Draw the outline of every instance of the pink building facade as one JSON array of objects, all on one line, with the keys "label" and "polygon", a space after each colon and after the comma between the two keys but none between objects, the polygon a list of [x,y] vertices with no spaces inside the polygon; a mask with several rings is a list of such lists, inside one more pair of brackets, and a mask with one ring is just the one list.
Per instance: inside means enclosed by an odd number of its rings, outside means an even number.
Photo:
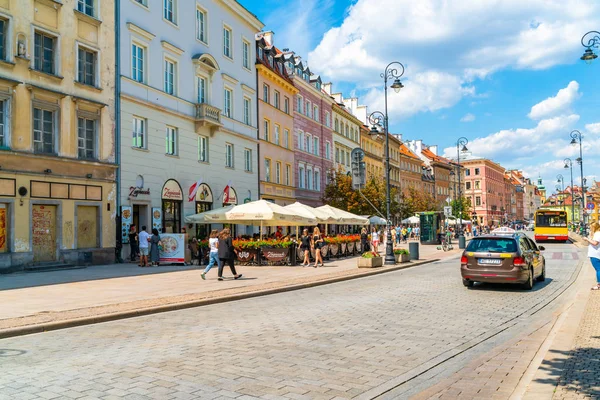
[{"label": "pink building facade", "polygon": [[490,160],[484,159],[474,159],[470,160],[461,161],[461,165],[464,169],[463,175],[465,182],[465,196],[470,199],[472,206],[471,212],[473,221],[479,225],[492,226],[498,225],[505,221],[505,213],[507,213],[505,206],[505,196],[506,194],[504,174],[505,170],[502,166]]}]

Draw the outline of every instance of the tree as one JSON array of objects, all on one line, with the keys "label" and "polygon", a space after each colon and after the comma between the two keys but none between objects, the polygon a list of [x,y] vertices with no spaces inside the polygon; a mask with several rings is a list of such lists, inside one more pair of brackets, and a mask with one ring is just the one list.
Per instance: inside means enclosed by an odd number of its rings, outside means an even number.
[{"label": "tree", "polygon": [[[461,198],[452,200],[450,204],[452,208],[452,215],[457,218],[470,219],[471,213],[471,201],[469,197],[459,197]],[[462,203],[462,213],[460,212],[461,208]]]},{"label": "tree", "polygon": [[418,212],[433,211],[437,210],[437,203],[434,197],[429,193],[424,192],[418,190],[414,188],[409,188],[403,198],[404,209],[402,211],[402,216],[403,218],[411,216]]}]

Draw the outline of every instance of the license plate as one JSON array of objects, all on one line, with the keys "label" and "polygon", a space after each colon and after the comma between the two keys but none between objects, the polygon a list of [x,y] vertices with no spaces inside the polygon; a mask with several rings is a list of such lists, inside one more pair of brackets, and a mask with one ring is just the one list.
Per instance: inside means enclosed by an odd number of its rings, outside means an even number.
[{"label": "license plate", "polygon": [[553,240],[556,238],[554,237],[548,237],[549,240]]},{"label": "license plate", "polygon": [[501,260],[499,259],[479,259],[479,264],[494,264],[496,265],[501,264]]}]

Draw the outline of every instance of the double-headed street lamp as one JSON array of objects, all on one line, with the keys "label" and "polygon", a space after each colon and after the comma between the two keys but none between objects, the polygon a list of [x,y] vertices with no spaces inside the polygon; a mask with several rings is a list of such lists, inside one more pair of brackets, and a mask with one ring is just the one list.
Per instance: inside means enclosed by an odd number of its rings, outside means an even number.
[{"label": "double-headed street lamp", "polygon": [[465,137],[460,137],[456,143],[457,154],[458,174],[458,191],[459,213],[459,237],[459,248],[465,248],[465,241],[462,230],[462,214],[463,210],[462,205],[463,204],[462,199],[461,175],[460,164],[460,154],[468,151],[467,147],[468,141]]},{"label": "double-headed street lamp", "polygon": [[404,74],[405,67],[400,62],[394,61],[386,66],[384,73],[380,74],[384,81],[384,102],[385,106],[384,113],[377,111],[370,114],[368,119],[372,127],[370,133],[375,135],[379,134],[378,126],[384,130],[386,139],[385,152],[386,163],[385,167],[386,175],[386,224],[387,228],[386,239],[386,246],[385,265],[395,265],[395,258],[393,252],[393,247],[391,229],[391,217],[390,213],[391,203],[390,178],[390,169],[389,131],[388,108],[387,93],[388,85],[388,81],[393,79],[393,83],[389,86],[397,93],[404,87],[399,78]]},{"label": "double-headed street lamp", "polygon": [[571,188],[571,199],[572,204],[571,209],[572,207],[572,213],[571,222],[574,223],[574,210],[575,206],[574,199],[573,178],[573,164],[571,159],[569,158],[565,158],[564,163],[565,163],[564,167],[565,169],[570,168]]},{"label": "double-headed street lamp", "polygon": [[560,183],[561,183],[561,186],[557,185],[556,188],[559,192],[560,190],[562,195],[563,193],[563,211],[567,212],[566,211],[564,200],[564,177],[560,174],[558,174],[557,177],[557,182]]},{"label": "double-headed street lamp", "polygon": [[573,130],[570,134],[571,140],[571,145],[575,145],[579,144],[580,156],[576,160],[580,167],[581,182],[582,194],[582,220],[584,227],[584,234],[586,234],[586,216],[585,212],[586,202],[586,195],[585,180],[583,172],[582,144],[582,136],[581,132],[577,130]]}]

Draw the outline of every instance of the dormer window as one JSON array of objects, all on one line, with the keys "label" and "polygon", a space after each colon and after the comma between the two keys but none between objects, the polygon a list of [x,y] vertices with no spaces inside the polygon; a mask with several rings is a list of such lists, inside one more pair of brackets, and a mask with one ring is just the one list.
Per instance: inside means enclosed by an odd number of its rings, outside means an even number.
[{"label": "dormer window", "polygon": [[318,90],[321,90],[321,84],[318,80],[315,84],[315,85]]},{"label": "dormer window", "polygon": [[286,70],[288,74],[288,75],[292,75],[294,70],[292,62],[288,62],[287,64],[286,62]]},{"label": "dormer window", "polygon": [[262,60],[263,58],[263,49],[264,48],[260,47],[258,49],[258,58]]},{"label": "dormer window", "polygon": [[302,69],[299,67],[297,67],[296,70],[296,75],[301,76],[302,76]]},{"label": "dormer window", "polygon": [[271,67],[275,66],[273,64],[273,59],[272,55],[269,55],[268,58],[269,63]]},{"label": "dormer window", "polygon": [[304,80],[308,82],[309,82],[309,78],[308,73],[305,72],[303,75]]}]

